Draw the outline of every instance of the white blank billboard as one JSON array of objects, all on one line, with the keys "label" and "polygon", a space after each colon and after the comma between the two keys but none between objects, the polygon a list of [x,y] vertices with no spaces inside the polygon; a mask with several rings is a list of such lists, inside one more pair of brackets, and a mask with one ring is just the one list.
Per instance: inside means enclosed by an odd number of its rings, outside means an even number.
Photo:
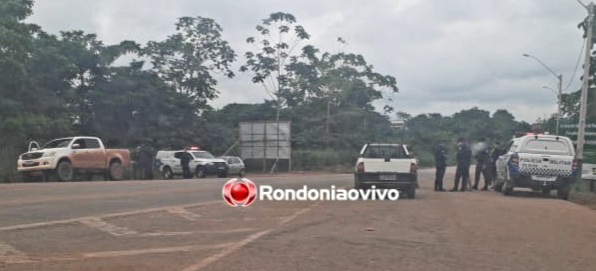
[{"label": "white blank billboard", "polygon": [[241,157],[244,159],[290,159],[291,155],[291,123],[287,121],[282,121],[278,122],[272,121],[263,121],[259,122],[241,122],[239,125]]}]

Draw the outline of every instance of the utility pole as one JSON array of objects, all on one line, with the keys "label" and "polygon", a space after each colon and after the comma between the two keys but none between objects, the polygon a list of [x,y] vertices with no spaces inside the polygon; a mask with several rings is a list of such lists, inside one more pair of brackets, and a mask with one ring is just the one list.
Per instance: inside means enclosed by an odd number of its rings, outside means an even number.
[{"label": "utility pole", "polygon": [[586,116],[587,106],[587,96],[590,86],[589,82],[590,80],[590,64],[592,47],[594,4],[592,2],[585,6],[588,11],[588,16],[585,30],[586,32],[586,39],[584,67],[582,82],[582,86],[580,102],[580,110],[577,141],[577,164],[579,172],[577,174],[579,182],[575,182],[577,184],[581,182],[581,176],[583,165],[583,158],[584,152]]},{"label": "utility pole", "polygon": [[559,83],[558,81],[557,105],[557,110],[558,108],[557,114],[556,131],[556,135],[559,135],[560,127],[561,112],[562,102],[562,74],[558,76]]}]

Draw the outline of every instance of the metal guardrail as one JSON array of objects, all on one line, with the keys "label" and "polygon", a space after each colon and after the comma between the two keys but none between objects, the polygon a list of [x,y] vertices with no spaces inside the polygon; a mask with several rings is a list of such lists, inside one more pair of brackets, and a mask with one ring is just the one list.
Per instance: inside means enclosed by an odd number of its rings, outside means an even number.
[{"label": "metal guardrail", "polygon": [[582,191],[587,191],[596,193],[596,165],[594,164],[584,164],[584,169],[582,172],[582,176],[581,180],[582,184]]},{"label": "metal guardrail", "polygon": [[596,193],[596,175],[583,175],[581,180],[582,182],[582,190]]}]

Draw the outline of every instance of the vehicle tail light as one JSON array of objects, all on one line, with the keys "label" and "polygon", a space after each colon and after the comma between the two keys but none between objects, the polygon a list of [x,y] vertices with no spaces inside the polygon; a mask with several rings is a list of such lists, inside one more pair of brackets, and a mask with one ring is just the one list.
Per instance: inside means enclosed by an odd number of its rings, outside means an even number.
[{"label": "vehicle tail light", "polygon": [[578,164],[577,159],[574,158],[572,164],[572,169],[573,171],[577,171],[578,169]]},{"label": "vehicle tail light", "polygon": [[417,165],[415,163],[411,163],[410,166],[410,174],[415,174],[417,171]]},{"label": "vehicle tail light", "polygon": [[365,168],[364,169],[364,164],[365,163],[361,162],[357,165],[357,172],[364,172]]}]

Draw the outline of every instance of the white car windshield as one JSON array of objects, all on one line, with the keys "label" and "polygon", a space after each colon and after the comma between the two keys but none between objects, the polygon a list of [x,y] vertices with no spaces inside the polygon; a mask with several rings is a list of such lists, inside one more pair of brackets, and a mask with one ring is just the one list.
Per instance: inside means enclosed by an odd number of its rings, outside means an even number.
[{"label": "white car windshield", "polygon": [[196,158],[201,158],[214,159],[215,157],[211,154],[209,152],[203,151],[196,151],[191,154]]}]

